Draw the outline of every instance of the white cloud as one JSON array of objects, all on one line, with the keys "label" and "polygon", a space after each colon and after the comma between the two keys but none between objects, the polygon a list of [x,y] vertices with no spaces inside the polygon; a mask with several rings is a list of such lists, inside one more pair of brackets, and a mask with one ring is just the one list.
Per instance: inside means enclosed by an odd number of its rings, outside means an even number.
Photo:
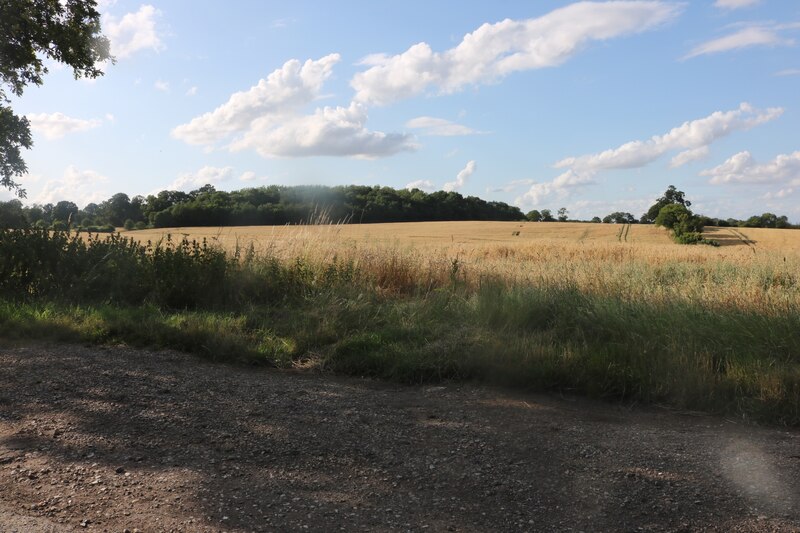
[{"label": "white cloud", "polygon": [[688,59],[702,55],[713,54],[733,50],[762,46],[766,47],[787,46],[793,45],[795,41],[790,38],[785,38],[779,34],[779,30],[786,29],[792,26],[749,26],[741,29],[731,34],[702,43],[691,50],[683,59]]},{"label": "white cloud", "polygon": [[256,177],[256,173],[252,171],[245,171],[239,178],[240,181],[251,181],[255,179]]},{"label": "white cloud", "polygon": [[167,190],[183,190],[194,189],[209,184],[217,184],[229,180],[233,172],[233,167],[221,167],[205,166],[193,173],[182,173],[177,179],[167,186]]},{"label": "white cloud", "polygon": [[587,220],[598,215],[601,219],[607,215],[616,212],[628,212],[638,218],[640,214],[646,212],[649,206],[653,204],[653,198],[649,197],[642,197],[638,198],[627,198],[615,200],[579,200],[568,205],[571,218]]},{"label": "white cloud", "polygon": [[566,198],[571,190],[595,183],[592,173],[578,173],[572,170],[568,170],[558,176],[552,181],[533,184],[527,192],[515,200],[516,204],[522,206],[534,206],[538,205],[546,198],[554,196],[560,199]]},{"label": "white cloud", "polygon": [[443,119],[434,117],[422,116],[410,120],[406,123],[406,127],[414,129],[421,129],[423,135],[436,136],[459,136],[476,134],[481,133],[466,126]]},{"label": "white cloud", "polygon": [[435,189],[435,185],[429,180],[417,180],[406,184],[405,189],[409,190],[418,189],[427,192],[433,192]]},{"label": "white cloud", "polygon": [[231,145],[232,150],[252,148],[266,158],[278,157],[343,156],[370,159],[389,156],[404,151],[413,151],[418,147],[411,136],[402,134],[389,134],[368,130],[365,126],[368,117],[364,106],[354,102],[348,107],[326,107],[315,111],[313,115],[289,117],[277,126],[270,118],[255,120],[247,133]]},{"label": "white cloud", "polygon": [[784,112],[782,108],[757,109],[746,103],[742,103],[738,109],[724,112],[718,111],[704,118],[688,121],[664,134],[654,136],[649,139],[631,141],[618,147],[594,154],[568,158],[556,163],[555,168],[567,168],[580,173],[593,173],[608,169],[640,168],[658,159],[668,152],[676,150],[683,151],[673,159],[673,167],[677,163],[684,163],[704,155],[703,148],[724,137],[738,130],[746,130],[777,118]]},{"label": "white cloud", "polygon": [[280,157],[343,156],[361,158],[385,157],[404,151],[415,150],[418,146],[410,135],[372,131],[366,128],[367,110],[364,105],[352,101],[348,107],[341,106],[318,108],[310,115],[301,114],[302,108],[321,97],[322,86],[332,73],[333,66],[340,60],[339,54],[331,54],[317,60],[307,60],[304,64],[293,58],[249,90],[233,94],[226,103],[217,108],[173,129],[172,136],[190,144],[205,145],[208,149],[222,142],[231,151],[253,149],[266,158]]},{"label": "white cloud", "polygon": [[82,207],[89,203],[103,201],[109,197],[108,193],[98,188],[102,183],[108,182],[108,178],[92,170],[79,170],[73,165],[69,165],[61,179],[51,180],[46,181],[39,193],[32,198],[32,202],[41,204],[54,203],[64,200],[71,201]]},{"label": "white cloud", "polygon": [[271,24],[272,28],[284,28],[295,22],[295,18],[282,18],[274,20]]},{"label": "white cloud", "polygon": [[211,111],[195,118],[188,123],[176,127],[172,132],[173,136],[190,144],[207,145],[215,143],[248,130],[254,121],[277,123],[283,118],[290,116],[299,108],[315,100],[319,95],[324,81],[331,75],[333,66],[340,60],[339,54],[331,54],[318,60],[308,60],[304,63],[294,59],[288,61],[248,90],[234,93],[226,103]]},{"label": "white cloud", "polygon": [[730,10],[753,6],[759,3],[762,0],[715,0],[714,7],[725,9],[730,9]]},{"label": "white cloud", "polygon": [[679,153],[672,158],[670,164],[670,168],[677,168],[694,161],[706,158],[710,151],[708,145],[704,145],[696,148],[690,149]]},{"label": "white cloud", "polygon": [[487,187],[485,192],[489,193],[512,192],[518,189],[522,186],[529,186],[533,185],[537,182],[532,179],[522,179],[518,180],[514,180],[502,186],[498,187]]},{"label": "white cloud", "polygon": [[164,81],[160,80],[157,80],[154,84],[154,88],[162,92],[169,92],[170,88],[170,86],[169,82]]},{"label": "white cloud", "polygon": [[457,92],[467,86],[494,82],[514,72],[550,67],[562,64],[589,43],[642,32],[670,21],[682,11],[682,5],[657,1],[617,1],[604,3],[580,2],[558,9],[538,18],[519,20],[508,19],[492,24],[484,24],[473,32],[466,35],[457,46],[443,52],[434,52],[425,41],[414,45],[406,51],[396,55],[374,54],[363,59],[361,64],[370,67],[354,76],[350,84],[356,91],[356,100],[365,103],[384,104],[421,94],[431,86],[443,93]]},{"label": "white cloud", "polygon": [[790,69],[786,69],[779,71],[774,74],[777,76],[791,76],[800,75],[800,69],[796,68],[792,68]]},{"label": "white cloud", "polygon": [[795,189],[791,188],[784,188],[786,189],[781,189],[775,192],[768,192],[763,195],[762,198],[767,200],[776,199],[782,199],[790,196],[794,194]]},{"label": "white cloud", "polygon": [[198,91],[198,87],[196,86],[192,86],[186,91],[185,95],[188,96],[194,96],[196,95]]},{"label": "white cloud", "polygon": [[471,159],[466,165],[457,175],[455,181],[445,183],[443,187],[443,191],[457,191],[464,187],[468,178],[476,171],[476,162]]},{"label": "white cloud", "polygon": [[103,33],[109,38],[111,45],[111,54],[118,59],[124,59],[141,50],[150,49],[157,52],[165,48],[156,29],[156,18],[161,14],[154,6],[145,4],[141,6],[137,12],[126,14],[120,19],[108,14],[102,16],[102,25]]},{"label": "white cloud", "polygon": [[49,114],[45,113],[31,114],[25,116],[30,121],[31,129],[35,132],[41,133],[47,139],[52,140],[59,139],[68,134],[93,129],[99,127],[103,122],[98,119],[90,119],[90,120],[74,118],[59,112]]},{"label": "white cloud", "polygon": [[787,182],[792,185],[800,185],[800,150],[790,154],[780,154],[773,160],[764,164],[758,164],[747,150],[734,155],[717,167],[703,171],[699,175],[711,177],[710,183],[715,184],[748,183],[757,183],[770,184]]}]

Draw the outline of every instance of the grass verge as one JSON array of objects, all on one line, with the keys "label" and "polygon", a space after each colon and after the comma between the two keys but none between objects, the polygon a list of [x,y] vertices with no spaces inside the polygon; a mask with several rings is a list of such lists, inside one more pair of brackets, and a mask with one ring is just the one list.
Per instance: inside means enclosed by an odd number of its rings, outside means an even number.
[{"label": "grass verge", "polygon": [[[461,285],[451,265],[420,278],[413,271],[414,266],[396,258],[369,261],[369,271],[355,263],[319,263],[228,256],[201,246],[171,245],[165,250],[141,250],[120,240],[101,255],[95,250],[88,274],[64,269],[59,253],[78,265],[91,245],[62,240],[51,248],[37,235],[37,244],[53,256],[48,263],[18,254],[16,262],[6,259],[6,281],[0,297],[0,335],[7,338],[94,343],[123,343],[134,346],[179,349],[217,361],[290,367],[299,366],[412,383],[448,380],[470,380],[542,390],[568,391],[594,397],[671,406],[746,417],[767,422],[800,426],[800,312],[790,305],[780,314],[714,307],[683,301],[648,301],[591,293],[566,283],[556,285],[510,284],[499,278],[476,287]],[[48,275],[42,264],[53,264],[62,279]],[[103,290],[85,284],[104,279]],[[160,280],[155,293],[150,285],[155,276]],[[35,274],[25,269],[39,261]],[[115,279],[122,274],[141,278]],[[166,278],[179,287],[166,286]]]}]

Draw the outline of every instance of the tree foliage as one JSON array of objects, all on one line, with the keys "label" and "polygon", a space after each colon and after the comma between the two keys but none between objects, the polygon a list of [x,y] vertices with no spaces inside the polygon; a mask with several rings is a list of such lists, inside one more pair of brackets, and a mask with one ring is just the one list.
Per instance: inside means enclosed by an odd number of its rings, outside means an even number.
[{"label": "tree foliage", "polygon": [[540,211],[535,209],[530,211],[526,214],[526,220],[534,222],[538,222],[542,221],[542,215]]},{"label": "tree foliage", "polygon": [[14,180],[28,171],[21,154],[21,149],[29,149],[32,145],[30,126],[26,118],[17,116],[8,106],[10,102],[3,87],[9,88],[12,95],[21,96],[26,86],[43,84],[43,76],[48,72],[45,61],[50,60],[62,63],[72,68],[76,78],[95,78],[103,74],[97,65],[110,58],[108,40],[100,34],[100,17],[95,0],[1,0],[0,5],[0,186],[16,191],[19,196],[24,197],[26,191]]},{"label": "tree foliage", "polygon": [[631,213],[625,212],[615,212],[610,214],[603,218],[602,222],[605,223],[622,224],[627,223],[629,224],[637,222],[635,218]]},{"label": "tree foliage", "polygon": [[683,206],[687,208],[691,206],[691,202],[685,199],[685,193],[676,189],[675,185],[670,185],[663,195],[659,198],[656,201],[641,218],[641,223],[654,223],[656,218],[663,207],[673,204]]},{"label": "tree foliage", "polygon": [[232,191],[218,191],[210,184],[188,193],[180,191],[162,191],[155,195],[131,198],[120,192],[100,204],[90,204],[80,211],[74,203],[65,201],[22,209],[24,221],[15,215],[19,206],[0,202],[0,222],[4,221],[3,212],[8,210],[9,227],[68,225],[75,229],[106,226],[121,227],[126,225],[163,227],[186,226],[273,225],[310,223],[345,222],[355,223],[470,220],[518,221],[526,218],[518,208],[501,202],[489,202],[474,196],[464,197],[458,193],[441,191],[429,194],[419,190],[396,190],[388,187],[352,186],[325,187],[321,186],[273,186]]}]

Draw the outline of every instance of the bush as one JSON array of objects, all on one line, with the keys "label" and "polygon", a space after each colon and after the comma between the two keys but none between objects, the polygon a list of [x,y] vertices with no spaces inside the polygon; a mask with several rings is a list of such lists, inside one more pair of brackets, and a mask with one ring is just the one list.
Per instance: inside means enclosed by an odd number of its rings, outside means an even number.
[{"label": "bush", "polygon": [[134,221],[131,219],[126,219],[124,222],[123,226],[125,230],[129,231],[134,229]]},{"label": "bush", "polygon": [[147,229],[147,224],[143,221],[139,221],[135,223],[134,228],[134,229],[138,230],[142,230]]},{"label": "bush", "polygon": [[681,216],[689,217],[693,216],[690,210],[684,206],[679,204],[670,204],[661,208],[655,219],[654,224],[670,229],[674,230],[681,220]]}]

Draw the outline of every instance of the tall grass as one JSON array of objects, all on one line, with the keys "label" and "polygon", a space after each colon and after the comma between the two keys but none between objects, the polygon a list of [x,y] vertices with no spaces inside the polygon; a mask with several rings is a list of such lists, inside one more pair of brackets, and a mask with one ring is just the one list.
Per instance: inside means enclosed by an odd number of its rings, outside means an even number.
[{"label": "tall grass", "polygon": [[[190,351],[217,360],[312,368],[411,382],[466,379],[717,412],[794,425],[800,424],[800,312],[795,264],[755,259],[746,269],[713,257],[655,261],[627,248],[558,248],[487,250],[484,264],[478,252],[450,257],[415,249],[343,247],[293,256],[242,249],[229,254],[204,242],[172,241],[138,244],[118,236],[85,239],[64,233],[18,231],[0,233],[0,330],[6,338],[30,338],[167,347]],[[744,295],[736,298],[728,284],[737,282]],[[496,268],[505,261],[514,262],[515,267]]]}]

